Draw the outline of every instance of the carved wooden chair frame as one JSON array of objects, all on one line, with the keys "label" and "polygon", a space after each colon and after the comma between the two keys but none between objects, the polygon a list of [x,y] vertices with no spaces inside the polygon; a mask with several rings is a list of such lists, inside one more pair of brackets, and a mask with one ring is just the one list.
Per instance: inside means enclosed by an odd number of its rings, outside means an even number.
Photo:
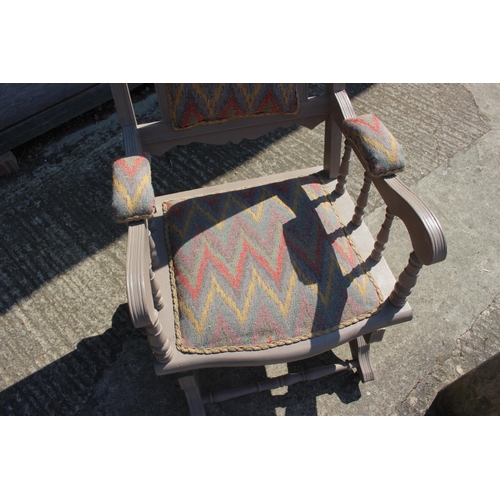
[{"label": "carved wooden chair frame", "polygon": [[[168,197],[156,197],[156,214],[152,218],[129,223],[126,268],[129,309],[134,326],[145,329],[154,357],[156,374],[178,373],[180,384],[186,395],[191,413],[197,415],[204,414],[204,404],[223,401],[235,397],[317,378],[344,370],[355,369],[363,382],[374,379],[369,357],[369,344],[381,340],[384,327],[411,320],[412,312],[407,299],[416,283],[420,268],[443,260],[446,256],[446,244],[440,224],[430,209],[395,175],[375,177],[366,172],[362,189],[355,204],[348,195],[345,187],[351,153],[353,149],[362,163],[366,162],[350,139],[346,138],[343,158],[341,152],[343,135],[341,131],[344,120],[357,117],[343,84],[327,84],[326,95],[309,97],[307,84],[299,84],[300,110],[296,115],[254,117],[183,130],[174,130],[170,124],[169,105],[164,84],[155,84],[161,115],[161,121],[142,124],[137,123],[127,84],[112,84],[111,88],[123,134],[125,156],[139,155],[145,152],[160,156],[176,145],[185,145],[194,141],[217,144],[256,138],[278,127],[297,124],[311,129],[325,121],[324,161],[322,166],[299,171],[301,175],[323,169],[328,188],[334,195],[337,209],[345,220],[351,220],[351,235],[383,292],[385,303],[380,312],[364,320],[322,336],[285,346],[256,352],[230,352],[209,356],[183,354],[176,349],[173,328],[172,295],[166,263],[168,259],[164,237],[161,206]],[[257,366],[294,361],[323,353],[349,341],[353,359],[346,362],[267,380],[248,386],[224,390],[206,395],[201,395],[197,377],[198,370],[211,367]],[[407,265],[395,280],[382,255],[388,239],[394,216],[399,217],[406,226],[413,247]],[[386,218],[374,240],[363,221],[363,216],[372,184],[377,189],[386,205]],[[297,172],[262,177],[259,182],[265,184],[296,176]],[[217,188],[201,188],[189,194],[207,194],[215,192]],[[224,187],[230,189],[244,187],[249,182],[241,181]],[[161,263],[162,273],[155,272]]]}]

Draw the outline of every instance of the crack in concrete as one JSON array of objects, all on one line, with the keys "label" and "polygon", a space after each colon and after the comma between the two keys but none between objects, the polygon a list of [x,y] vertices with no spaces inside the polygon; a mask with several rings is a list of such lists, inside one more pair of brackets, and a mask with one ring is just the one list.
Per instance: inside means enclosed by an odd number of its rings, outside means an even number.
[{"label": "crack in concrete", "polygon": [[[402,401],[395,405],[396,410],[391,413],[393,415],[397,415],[397,411],[401,406],[407,402],[412,393],[418,386],[422,381],[424,379],[419,379],[413,386],[407,394]],[[428,375],[427,373],[426,376]]]},{"label": "crack in concrete", "polygon": [[470,94],[476,108],[479,117],[483,120],[484,124],[492,130],[493,128],[491,122],[492,121],[490,117],[483,112],[480,106],[477,101],[476,97],[472,91],[467,86],[462,84],[461,86],[466,89],[466,91]]}]

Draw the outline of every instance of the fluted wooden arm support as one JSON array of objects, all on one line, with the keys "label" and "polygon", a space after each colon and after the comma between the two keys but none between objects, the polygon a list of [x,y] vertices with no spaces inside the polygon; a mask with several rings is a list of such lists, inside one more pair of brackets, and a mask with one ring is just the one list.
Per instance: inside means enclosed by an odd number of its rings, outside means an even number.
[{"label": "fluted wooden arm support", "polygon": [[412,244],[413,250],[410,255],[408,264],[399,277],[394,289],[389,298],[390,302],[398,307],[403,306],[416,283],[422,265],[430,265],[444,260],[447,252],[446,241],[441,226],[432,211],[406,186],[395,176],[373,179],[373,183],[379,191],[387,206],[388,211],[402,220],[408,231]]},{"label": "fluted wooden arm support", "polygon": [[446,258],[447,250],[444,234],[439,222],[433,213],[422,200],[395,176],[371,179],[381,195],[391,213],[401,219],[407,228],[415,254],[423,265],[430,265],[442,261]]},{"label": "fluted wooden arm support", "polygon": [[126,266],[128,303],[132,321],[136,328],[145,328],[148,335],[148,341],[158,362],[167,363],[172,356],[170,343],[159,321],[155,305],[151,280],[151,259],[148,227],[145,221],[129,223],[128,234],[127,257]]}]

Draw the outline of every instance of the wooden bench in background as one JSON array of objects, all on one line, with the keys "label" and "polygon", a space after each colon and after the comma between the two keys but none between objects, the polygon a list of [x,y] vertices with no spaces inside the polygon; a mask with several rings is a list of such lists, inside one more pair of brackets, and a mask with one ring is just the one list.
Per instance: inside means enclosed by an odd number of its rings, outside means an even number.
[{"label": "wooden bench in background", "polygon": [[[112,99],[110,85],[97,83],[1,83],[0,88],[0,176],[16,171],[18,167],[16,158],[11,150],[86,112]],[[141,84],[129,84],[129,88],[133,89]]]}]

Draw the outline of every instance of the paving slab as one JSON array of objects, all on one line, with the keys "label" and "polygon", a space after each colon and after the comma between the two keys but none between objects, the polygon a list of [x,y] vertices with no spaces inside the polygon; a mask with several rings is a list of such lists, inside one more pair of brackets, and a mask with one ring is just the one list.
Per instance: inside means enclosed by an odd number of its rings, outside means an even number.
[{"label": "paving slab", "polygon": [[[56,132],[50,139],[41,137],[37,155],[18,172],[0,179],[0,379],[0,415],[188,415],[188,407],[174,376],[156,377],[145,335],[131,326],[126,303],[125,274],[126,228],[113,222],[110,206],[112,161],[123,153],[116,114],[76,130]],[[424,269],[411,299],[414,321],[388,329],[384,341],[372,347],[376,381],[362,385],[354,374],[344,372],[333,377],[206,407],[210,415],[425,415],[439,389],[498,350],[496,340],[484,348],[482,338],[496,339],[495,321],[477,329],[478,320],[492,313],[500,293],[498,253],[500,238],[495,223],[500,207],[494,181],[500,158],[500,85],[441,84],[348,85],[357,114],[376,112],[403,145],[409,167],[400,177],[433,209],[444,228],[449,248],[447,261]],[[300,128],[281,129],[254,141],[243,141],[240,145],[210,146],[195,144],[179,147],[153,162],[154,191],[165,193],[320,164],[322,126],[312,131]],[[243,383],[257,376],[282,373],[286,365],[261,368],[203,371],[203,380],[209,384]],[[395,273],[404,267],[411,247],[400,223],[395,225],[385,257]],[[292,371],[350,356],[346,345],[331,353],[287,367]],[[368,207],[367,223],[375,233],[384,218],[380,201],[375,196]],[[155,97],[149,94],[138,103],[138,118],[157,112]],[[362,168],[355,159],[348,185],[353,193],[361,185]],[[471,352],[464,349],[466,339]]]}]

